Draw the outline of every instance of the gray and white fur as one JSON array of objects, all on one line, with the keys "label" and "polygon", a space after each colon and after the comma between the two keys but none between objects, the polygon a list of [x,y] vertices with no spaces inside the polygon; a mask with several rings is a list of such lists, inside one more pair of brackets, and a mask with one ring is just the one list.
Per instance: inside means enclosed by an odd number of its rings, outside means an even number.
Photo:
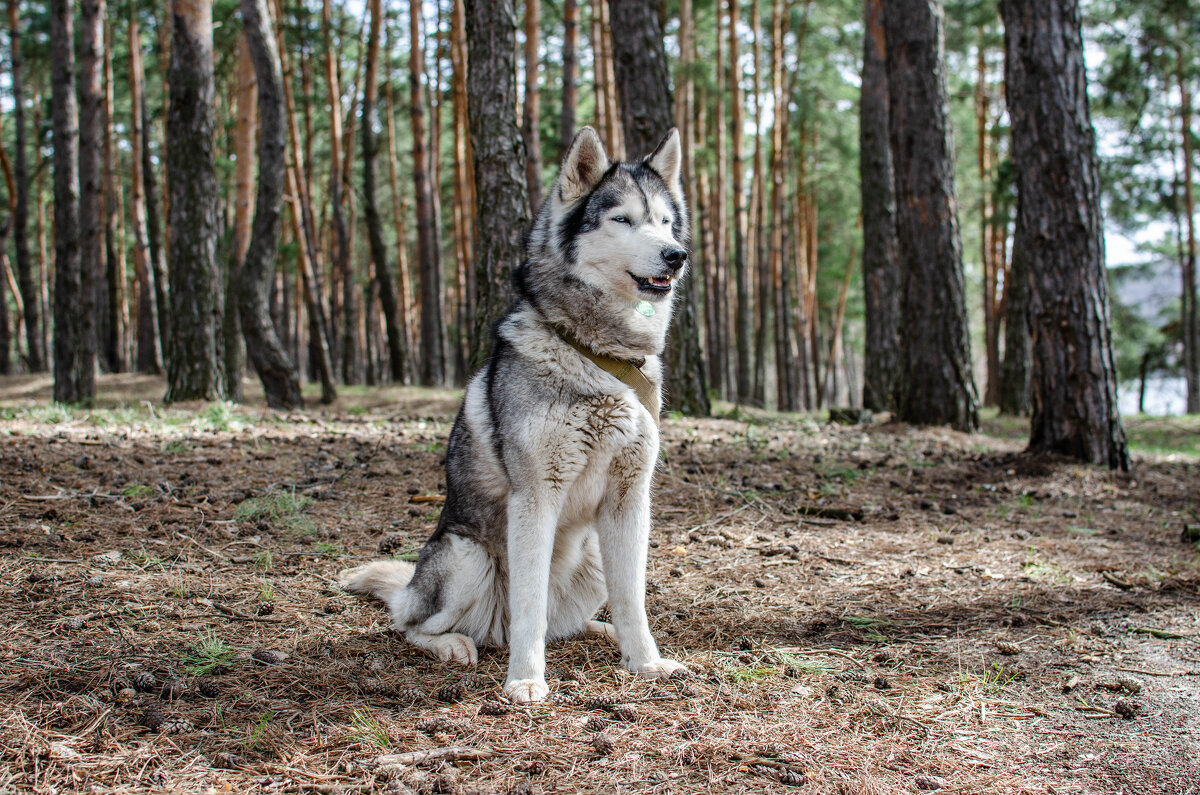
[{"label": "gray and white fur", "polygon": [[[516,703],[545,699],[545,642],[590,632],[618,643],[624,668],[653,679],[685,670],[681,664],[661,657],[648,627],[644,596],[652,476],[658,452],[662,354],[678,280],[686,271],[688,224],[681,179],[680,138],[675,130],[641,163],[610,163],[595,130],[585,126],[573,140],[557,180],[529,233],[526,261],[514,272],[515,302],[495,328],[493,350],[485,367],[472,378],[450,436],[446,457],[447,497],[439,523],[414,564],[385,560],[341,572],[344,588],[386,601],[394,624],[412,643],[445,660],[474,665],[479,645],[510,646],[506,693]],[[589,360],[563,338],[567,333],[599,355],[637,363],[655,388],[654,405],[645,407],[631,388]],[[607,601],[613,624],[593,619]]]}]

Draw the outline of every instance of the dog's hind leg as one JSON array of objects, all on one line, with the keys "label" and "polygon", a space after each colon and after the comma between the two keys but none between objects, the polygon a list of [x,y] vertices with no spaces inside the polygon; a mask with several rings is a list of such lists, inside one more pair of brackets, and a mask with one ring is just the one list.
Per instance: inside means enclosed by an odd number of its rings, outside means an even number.
[{"label": "dog's hind leg", "polygon": [[475,665],[478,660],[478,653],[474,641],[468,636],[458,633],[450,632],[438,634],[428,634],[415,629],[411,629],[405,633],[406,639],[414,645],[431,653],[443,661],[459,663],[465,665]]},{"label": "dog's hind leg", "polygon": [[588,636],[599,637],[604,639],[614,644],[618,643],[616,631],[612,624],[603,621],[595,620],[588,620],[585,624],[585,632]]}]

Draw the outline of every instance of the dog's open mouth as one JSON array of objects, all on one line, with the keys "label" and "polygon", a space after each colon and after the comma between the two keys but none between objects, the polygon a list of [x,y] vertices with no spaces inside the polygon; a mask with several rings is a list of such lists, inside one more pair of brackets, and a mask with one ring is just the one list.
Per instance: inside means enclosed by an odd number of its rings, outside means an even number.
[{"label": "dog's open mouth", "polygon": [[661,294],[670,292],[674,278],[672,275],[662,276],[638,277],[630,273],[631,278],[637,283],[639,289],[651,293],[656,293]]}]

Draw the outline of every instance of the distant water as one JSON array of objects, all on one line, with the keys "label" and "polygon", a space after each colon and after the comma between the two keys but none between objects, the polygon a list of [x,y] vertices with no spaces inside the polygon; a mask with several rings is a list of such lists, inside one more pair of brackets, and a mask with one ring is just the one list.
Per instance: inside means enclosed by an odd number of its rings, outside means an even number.
[{"label": "distant water", "polygon": [[[1145,413],[1150,415],[1167,416],[1184,415],[1186,407],[1186,382],[1183,377],[1158,374],[1146,377]],[[1120,383],[1118,394],[1119,409],[1122,415],[1129,415],[1137,413],[1140,382],[1136,380]]]}]

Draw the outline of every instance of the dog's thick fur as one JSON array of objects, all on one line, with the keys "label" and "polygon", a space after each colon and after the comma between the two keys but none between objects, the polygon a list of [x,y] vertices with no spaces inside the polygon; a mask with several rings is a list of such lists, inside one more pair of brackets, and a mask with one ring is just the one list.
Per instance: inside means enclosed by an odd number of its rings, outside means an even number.
[{"label": "dog's thick fur", "polygon": [[[411,642],[446,660],[475,664],[478,646],[508,644],[511,651],[505,693],[517,703],[546,698],[544,643],[588,631],[617,641],[625,668],[647,677],[667,677],[684,666],[661,657],[648,627],[644,593],[652,475],[659,447],[661,361],[677,280],[685,270],[688,223],[682,188],[679,134],[672,130],[652,155],[637,163],[610,163],[594,130],[584,127],[575,138],[529,236],[526,261],[514,272],[515,303],[497,326],[491,359],[470,383],[448,442],[447,497],[438,527],[423,548],[415,566],[397,561],[378,562],[341,572],[343,587],[387,601],[395,627]],[[636,363],[655,388],[650,407],[642,404],[634,390],[580,353],[567,338],[599,355]],[[613,624],[592,619],[607,600]]]}]

